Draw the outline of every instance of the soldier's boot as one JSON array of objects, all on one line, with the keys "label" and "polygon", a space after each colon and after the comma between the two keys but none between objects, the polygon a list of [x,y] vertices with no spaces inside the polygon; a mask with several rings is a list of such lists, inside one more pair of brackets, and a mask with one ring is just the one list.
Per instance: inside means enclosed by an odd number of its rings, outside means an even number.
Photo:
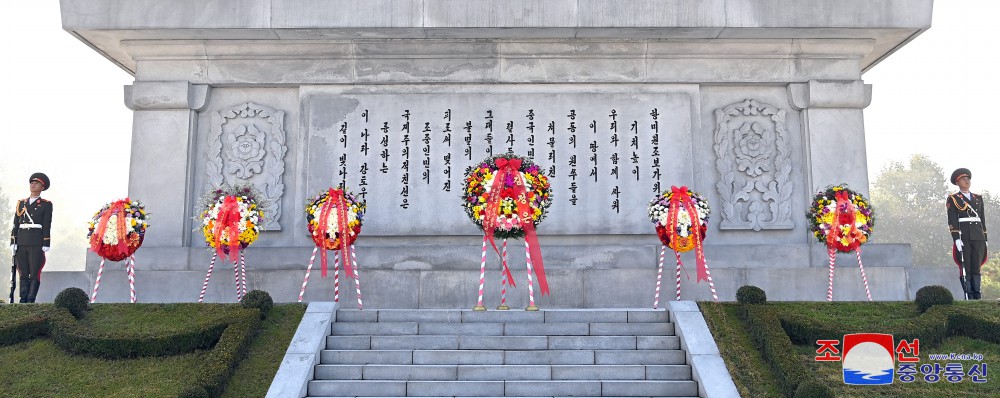
[{"label": "soldier's boot", "polygon": [[29,290],[29,281],[26,279],[19,279],[19,303],[27,303],[27,301]]},{"label": "soldier's boot", "polygon": [[40,286],[40,280],[36,279],[32,279],[30,283],[27,299],[27,303],[34,303]]},{"label": "soldier's boot", "polygon": [[971,285],[970,287],[972,291],[971,293],[972,299],[977,300],[981,300],[981,275],[971,275]]}]

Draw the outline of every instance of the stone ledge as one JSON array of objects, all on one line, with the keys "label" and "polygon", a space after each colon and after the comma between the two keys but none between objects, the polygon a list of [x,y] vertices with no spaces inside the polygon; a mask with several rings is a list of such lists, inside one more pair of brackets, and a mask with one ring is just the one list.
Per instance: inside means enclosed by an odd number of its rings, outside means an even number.
[{"label": "stone ledge", "polygon": [[696,303],[692,301],[670,301],[669,306],[671,320],[675,326],[675,334],[680,337],[681,347],[685,352],[687,362],[692,368],[693,379],[698,382],[699,396],[711,398],[722,398],[739,397],[738,391],[723,360],[710,331]]},{"label": "stone ledge", "polygon": [[309,304],[266,395],[270,398],[301,397],[306,396],[309,381],[313,379],[315,365],[319,363],[319,354],[326,346],[326,337],[330,335],[336,312],[339,304],[331,302],[314,302]]}]

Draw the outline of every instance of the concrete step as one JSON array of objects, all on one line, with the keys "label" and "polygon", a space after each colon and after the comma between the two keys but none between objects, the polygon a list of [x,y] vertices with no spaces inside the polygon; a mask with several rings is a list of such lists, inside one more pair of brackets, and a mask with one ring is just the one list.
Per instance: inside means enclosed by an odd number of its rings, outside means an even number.
[{"label": "concrete step", "polygon": [[584,323],[600,322],[609,323],[656,323],[669,322],[669,314],[666,310],[606,309],[559,309],[535,311],[514,310],[502,311],[480,311],[449,309],[393,309],[371,310],[339,309],[336,315],[336,322],[431,322],[454,323],[475,323],[479,322],[494,323],[565,323],[569,322]]},{"label": "concrete step", "polygon": [[605,349],[623,350],[632,349],[680,349],[679,337],[673,336],[505,336],[466,336],[444,335],[377,335],[373,336],[351,335],[327,336],[327,349],[352,350],[364,350],[368,349],[383,350],[444,349],[448,350],[463,349],[490,349],[521,350],[544,349],[588,349],[592,350]]},{"label": "concrete step", "polygon": [[669,365],[684,364],[685,356],[683,350],[535,350],[531,351],[495,350],[322,350],[320,363],[325,364],[489,364],[497,365],[504,364],[512,365],[581,364],[614,365]]},{"label": "concrete step", "polygon": [[461,380],[467,381],[484,380],[645,380],[691,380],[691,368],[687,365],[526,365],[407,365],[352,364],[346,365],[322,364],[315,367],[315,379],[320,380],[407,380],[438,381]]},{"label": "concrete step", "polygon": [[697,384],[693,381],[602,381],[592,380],[570,381],[363,381],[315,380],[308,383],[308,396],[390,397],[395,396],[442,397],[534,397],[579,396],[662,397],[697,396]]},{"label": "concrete step", "polygon": [[670,323],[579,323],[575,322],[561,323],[506,323],[488,322],[466,323],[422,322],[335,322],[332,326],[334,336],[409,335],[452,335],[475,336],[556,336],[560,335],[571,336],[619,336],[623,335],[636,336],[674,336],[674,325]]},{"label": "concrete step", "polygon": [[692,373],[666,310],[564,309],[533,311],[410,310],[348,310],[338,311],[314,374],[315,379],[308,384],[308,395],[312,397],[380,397],[403,396],[438,397],[658,397],[697,396],[697,383],[691,380]]}]

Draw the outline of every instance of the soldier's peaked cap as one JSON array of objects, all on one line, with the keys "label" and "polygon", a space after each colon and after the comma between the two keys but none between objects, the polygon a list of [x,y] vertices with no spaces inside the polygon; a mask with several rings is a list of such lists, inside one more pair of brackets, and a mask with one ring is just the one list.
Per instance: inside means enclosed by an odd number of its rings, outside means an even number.
[{"label": "soldier's peaked cap", "polygon": [[950,179],[951,183],[957,185],[957,182],[961,177],[966,176],[971,179],[971,171],[966,168],[957,168],[951,175]]},{"label": "soldier's peaked cap", "polygon": [[42,183],[44,187],[43,191],[50,188],[50,180],[48,176],[44,173],[36,172],[31,175],[29,179],[29,183],[37,180]]}]

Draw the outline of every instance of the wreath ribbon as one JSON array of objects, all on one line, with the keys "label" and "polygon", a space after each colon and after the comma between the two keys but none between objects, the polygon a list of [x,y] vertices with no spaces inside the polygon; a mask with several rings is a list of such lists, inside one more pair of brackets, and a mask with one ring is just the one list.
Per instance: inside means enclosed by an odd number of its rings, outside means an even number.
[{"label": "wreath ribbon", "polygon": [[830,233],[827,236],[827,243],[828,247],[847,252],[855,250],[861,244],[858,236],[859,232],[856,227],[856,209],[849,196],[851,194],[845,190],[835,192],[836,206]]},{"label": "wreath ribbon", "polygon": [[124,208],[124,204],[130,200],[126,199],[116,201],[102,214],[96,229],[91,236],[91,250],[98,254],[103,241],[103,238],[106,233],[111,215],[118,214],[114,227],[117,233],[118,241],[115,246],[119,253],[128,253],[128,246],[126,232],[126,220]]},{"label": "wreath ribbon", "polygon": [[328,266],[327,255],[325,245],[327,227],[331,211],[335,211],[337,218],[337,227],[335,234],[339,235],[340,243],[340,255],[348,276],[353,276],[353,268],[350,262],[350,246],[348,243],[348,236],[352,231],[349,226],[348,213],[348,209],[349,205],[345,197],[343,189],[331,189],[328,190],[328,196],[321,209],[318,228],[314,229],[313,233],[319,237],[315,242],[323,242],[323,249],[321,255],[321,276],[326,278]]},{"label": "wreath ribbon", "polygon": [[239,206],[235,196],[229,195],[224,198],[222,205],[219,207],[219,213],[213,231],[215,238],[216,248],[217,252],[220,257],[227,257],[223,249],[223,245],[222,241],[224,233],[228,235],[229,258],[235,264],[239,258],[238,252],[240,248],[239,235],[239,225],[242,219],[239,209]]},{"label": "wreath ribbon", "polygon": [[[695,244],[695,250],[697,270],[697,275],[696,282],[708,281],[707,263],[704,254],[701,237],[702,231],[702,227],[700,219],[687,187],[685,186],[679,187],[671,186],[672,194],[670,199],[668,228],[671,234],[677,234],[677,228],[678,216],[681,206],[687,212],[692,223],[691,227]],[[676,245],[677,239],[671,241],[672,245],[676,251]]]},{"label": "wreath ribbon", "polygon": [[[519,170],[522,164],[520,159],[497,158],[495,162],[498,169],[488,196],[485,210],[483,226],[485,236],[497,253],[501,255],[494,239],[494,232],[497,227],[497,219],[501,202],[506,197],[514,198],[521,227],[525,233],[525,238],[539,284],[541,295],[550,294],[545,274],[543,261],[533,221],[533,211],[528,203],[529,192]],[[509,269],[505,267],[504,272],[511,286],[515,286],[514,281]],[[508,177],[514,181],[514,188],[505,188],[504,184]]]}]

